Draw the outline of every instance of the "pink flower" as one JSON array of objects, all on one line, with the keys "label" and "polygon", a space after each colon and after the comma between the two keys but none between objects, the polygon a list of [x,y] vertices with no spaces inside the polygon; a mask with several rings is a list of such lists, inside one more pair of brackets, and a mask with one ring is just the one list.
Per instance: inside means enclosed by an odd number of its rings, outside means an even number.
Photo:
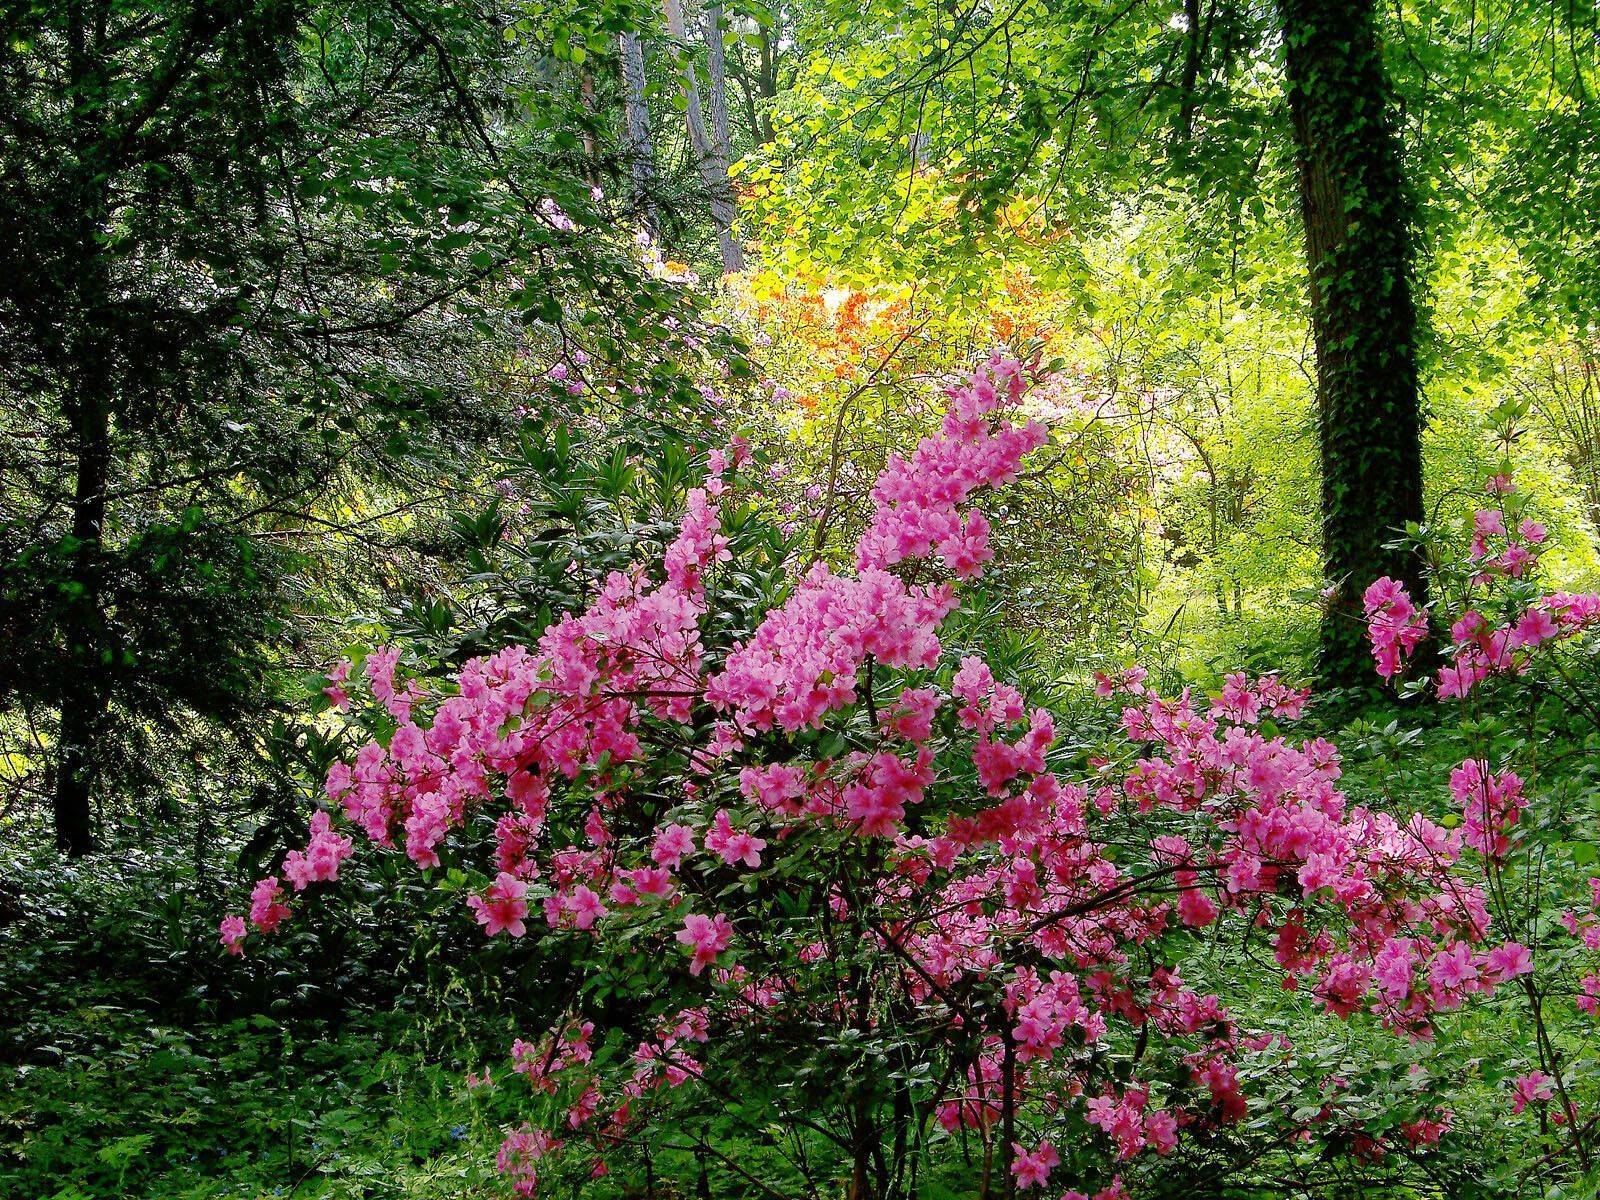
[{"label": "pink flower", "polygon": [[1052,1169],[1060,1163],[1059,1155],[1049,1141],[1044,1141],[1030,1153],[1020,1143],[1012,1143],[1013,1157],[1011,1168],[1019,1189],[1026,1189],[1045,1184]]},{"label": "pink flower", "polygon": [[1507,942],[1489,951],[1485,957],[1485,965],[1498,981],[1503,981],[1531,973],[1534,968],[1529,949],[1524,945],[1514,942]]},{"label": "pink flower", "polygon": [[541,1129],[534,1128],[526,1123],[506,1136],[497,1154],[497,1168],[512,1183],[514,1192],[520,1197],[532,1197],[536,1192],[537,1178],[535,1165],[540,1158],[559,1146],[559,1142]]},{"label": "pink flower", "polygon": [[339,866],[353,851],[352,839],[333,833],[329,816],[325,811],[319,810],[312,815],[310,841],[304,849],[290,852],[284,860],[283,869],[298,893],[312,882],[337,880]]},{"label": "pink flower", "polygon": [[591,928],[607,911],[598,895],[587,886],[579,885],[564,900],[564,908],[573,916],[573,924],[577,929],[584,930]]},{"label": "pink flower", "polygon": [[672,875],[664,868],[650,868],[640,867],[627,874],[628,882],[639,897],[648,897],[658,899],[670,898],[675,889]]},{"label": "pink flower", "polygon": [[1177,904],[1178,915],[1184,925],[1195,928],[1207,926],[1216,919],[1219,911],[1217,906],[1208,893],[1199,886],[1197,873],[1190,871],[1181,871],[1175,877],[1175,883],[1181,890]]},{"label": "pink flower", "polygon": [[731,928],[725,915],[719,914],[712,917],[691,913],[685,917],[684,928],[677,933],[676,940],[693,950],[690,971],[691,975],[699,975],[731,942]]},{"label": "pink flower", "polygon": [[342,658],[327,675],[329,686],[323,689],[323,693],[328,699],[333,708],[340,711],[347,711],[349,706],[349,695],[344,686],[348,680],[348,676],[353,664],[349,658]]},{"label": "pink flower", "polygon": [[1467,759],[1450,776],[1450,789],[1463,811],[1463,827],[1467,844],[1485,856],[1498,857],[1505,854],[1510,844],[1509,830],[1519,822],[1521,812],[1527,805],[1521,777],[1510,771],[1492,775],[1483,759]]},{"label": "pink flower", "polygon": [[1575,1006],[1582,1012],[1591,1017],[1600,1016],[1600,973],[1591,972],[1583,977],[1580,982],[1581,994],[1575,999]]},{"label": "pink flower", "polygon": [[1474,664],[1440,667],[1437,683],[1439,698],[1444,699],[1457,698],[1463,700],[1486,675],[1485,667]]},{"label": "pink flower", "polygon": [[760,867],[760,852],[768,845],[765,841],[733,828],[727,810],[719,810],[714,817],[712,829],[707,832],[705,839],[705,848],[708,852],[717,854],[726,864],[733,865],[741,862],[749,868]]},{"label": "pink flower", "polygon": [[1536,1070],[1516,1077],[1512,1082],[1513,1100],[1513,1114],[1520,1114],[1529,1104],[1542,1103],[1549,1100],[1553,1094],[1551,1087],[1552,1078],[1541,1071]]},{"label": "pink flower", "polygon": [[1309,894],[1325,888],[1332,888],[1342,879],[1342,873],[1332,854],[1313,852],[1307,856],[1305,863],[1298,870],[1298,880],[1305,892]]},{"label": "pink flower", "polygon": [[235,915],[228,915],[221,920],[219,928],[220,942],[230,955],[242,955],[244,942],[247,936],[248,928],[243,917]]},{"label": "pink flower", "polygon": [[501,872],[483,894],[468,897],[468,906],[473,909],[478,923],[484,927],[489,937],[505,931],[514,939],[523,936],[526,931],[525,919],[529,911],[526,895],[527,887],[524,882],[508,872]]},{"label": "pink flower", "polygon": [[1414,1149],[1438,1144],[1443,1134],[1451,1128],[1453,1117],[1451,1112],[1442,1109],[1437,1111],[1436,1117],[1430,1118],[1425,1117],[1401,1126],[1402,1133]]},{"label": "pink flower", "polygon": [[1502,511],[1479,509],[1474,516],[1474,532],[1471,547],[1473,558],[1483,559],[1488,555],[1488,538],[1504,538],[1506,534]]},{"label": "pink flower", "polygon": [[251,895],[250,921],[264,934],[275,931],[290,912],[288,905],[283,902],[285,895],[276,876],[269,876],[260,880],[254,885]]},{"label": "pink flower", "polygon": [[659,865],[670,870],[677,869],[685,856],[694,851],[695,843],[693,830],[682,824],[673,823],[664,826],[657,832],[651,852],[652,859]]},{"label": "pink flower", "polygon": [[1417,610],[1404,586],[1388,576],[1376,580],[1366,590],[1363,596],[1369,639],[1379,675],[1389,679],[1399,673],[1402,662],[1427,635],[1426,614]]},{"label": "pink flower", "polygon": [[1529,608],[1517,622],[1511,638],[1511,645],[1521,647],[1536,647],[1542,642],[1558,636],[1559,628],[1550,613],[1541,608]]},{"label": "pink flower", "polygon": [[409,719],[411,704],[411,693],[398,693],[395,686],[395,672],[400,656],[400,647],[384,647],[372,651],[367,658],[364,669],[373,695],[390,713],[398,721],[405,721]]}]

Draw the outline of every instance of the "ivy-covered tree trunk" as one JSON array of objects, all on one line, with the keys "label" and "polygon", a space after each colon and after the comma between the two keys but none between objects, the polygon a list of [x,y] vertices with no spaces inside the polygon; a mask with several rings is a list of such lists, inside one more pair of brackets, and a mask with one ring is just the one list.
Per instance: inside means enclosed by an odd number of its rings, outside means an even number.
[{"label": "ivy-covered tree trunk", "polygon": [[1412,215],[1372,0],[1279,0],[1286,49],[1288,98],[1296,142],[1317,364],[1324,563],[1332,591],[1321,631],[1321,669],[1326,684],[1353,684],[1370,679],[1370,658],[1364,643],[1360,595],[1373,579],[1385,575],[1403,579],[1420,599],[1423,587],[1416,556],[1384,547],[1406,523],[1423,517],[1420,392],[1417,366]]}]

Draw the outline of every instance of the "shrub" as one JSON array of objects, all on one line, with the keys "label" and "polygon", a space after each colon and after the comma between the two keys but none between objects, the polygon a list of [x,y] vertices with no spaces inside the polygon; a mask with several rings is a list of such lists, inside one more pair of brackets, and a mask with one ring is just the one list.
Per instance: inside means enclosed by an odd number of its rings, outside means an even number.
[{"label": "shrub", "polygon": [[[641,1178],[717,1168],[749,1186],[844,1177],[853,1196],[906,1194],[959,1150],[966,1191],[1008,1195],[1048,1184],[1118,1198],[1130,1159],[1179,1153],[1237,1158],[1247,1120],[1253,1139],[1375,1157],[1389,1146],[1424,1154],[1451,1124],[1437,1097],[1408,1093],[1387,1100],[1391,1139],[1345,1123],[1338,1105],[1285,1098],[1296,1069],[1287,1039],[1242,1027],[1192,952],[1198,945],[1242,944],[1232,988],[1270,979],[1342,1018],[1363,1014],[1406,1037],[1429,1037],[1437,1015],[1528,974],[1530,947],[1491,936],[1493,900],[1474,865],[1515,823],[1514,785],[1496,776],[1497,799],[1458,829],[1347,803],[1334,745],[1285,735],[1308,696],[1273,677],[1229,676],[1219,697],[1157,695],[1137,668],[1102,678],[1103,693],[1124,698],[1123,743],[1072,779],[1053,718],[976,655],[956,655],[940,641],[946,620],[992,556],[980,495],[1009,481],[1047,433],[1009,418],[1027,390],[1023,367],[997,356],[952,390],[942,429],[882,471],[851,572],[816,563],[774,599],[754,626],[721,615],[722,586],[742,569],[724,528],[750,519],[743,445],[713,451],[658,568],[615,571],[588,608],[553,619],[534,646],[510,645],[470,661],[446,684],[401,669],[397,650],[373,652],[362,665],[366,742],[328,772],[326,797],[381,850],[405,855],[494,939],[539,935],[578,964],[554,1020],[512,1045],[511,1070],[529,1082],[528,1120],[508,1133],[498,1163],[517,1192],[532,1195],[540,1171]],[[319,812],[308,846],[255,886],[248,920],[226,918],[222,942],[235,953],[288,920],[300,894],[336,878],[354,843]],[[354,663],[336,670],[329,697],[353,704]],[[763,1154],[759,1177],[740,1158],[750,1145]]]}]

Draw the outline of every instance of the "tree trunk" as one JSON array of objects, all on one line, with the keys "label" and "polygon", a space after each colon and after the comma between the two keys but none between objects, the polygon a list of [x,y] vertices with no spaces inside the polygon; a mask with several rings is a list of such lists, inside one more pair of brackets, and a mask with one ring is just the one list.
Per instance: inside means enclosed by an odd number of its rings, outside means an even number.
[{"label": "tree trunk", "polygon": [[90,40],[96,35],[89,15],[81,3],[73,5],[69,27],[69,68],[72,78],[73,110],[71,121],[79,259],[75,273],[76,314],[68,335],[72,364],[66,410],[71,425],[75,473],[70,553],[61,623],[64,656],[53,812],[57,848],[76,858],[90,852],[93,842],[91,797],[96,775],[96,743],[107,708],[107,647],[100,596],[105,503],[111,449],[110,348],[105,335],[109,285],[98,236],[109,202],[106,178],[98,166],[103,145],[103,77]]},{"label": "tree trunk", "polygon": [[711,123],[711,156],[708,173],[714,180],[712,204],[718,227],[719,245],[725,272],[742,271],[745,266],[743,251],[733,233],[733,225],[736,213],[730,176],[731,146],[724,53],[723,12],[721,4],[708,4],[702,17],[708,51],[708,85],[707,106]]},{"label": "tree trunk", "polygon": [[659,236],[653,200],[654,178],[654,162],[649,113],[646,95],[646,70],[642,40],[637,32],[624,32],[620,36],[626,131],[625,147],[631,184],[631,198],[638,210],[646,232],[653,238]]},{"label": "tree trunk", "polygon": [[[105,648],[100,607],[100,562],[109,456],[109,414],[102,395],[85,394],[75,398],[74,430],[77,475],[73,505],[72,535],[74,544],[68,576],[69,598],[63,612],[62,631],[67,660],[61,705],[54,816],[56,847],[77,858],[92,849],[91,792],[96,774],[95,745],[107,708],[103,654]],[[84,372],[93,376],[92,364]]]},{"label": "tree trunk", "polygon": [[[702,181],[708,191],[713,219],[716,226],[721,259],[725,273],[743,268],[743,255],[732,231],[734,212],[725,159],[718,160],[713,141],[706,126],[699,89],[692,62],[687,56],[688,42],[681,0],[663,0],[668,32],[685,56],[682,73],[687,122],[691,146]],[[720,72],[721,40],[719,27],[716,38]]]},{"label": "tree trunk", "polygon": [[1003,1049],[1002,1072],[1002,1103],[1000,1149],[1001,1194],[1004,1200],[1014,1200],[1016,1180],[1012,1170],[1016,1132],[1015,1127],[1016,1077],[1015,1041],[1004,1023],[1007,1017],[1002,1012],[997,1018],[1002,1022]]},{"label": "tree trunk", "polygon": [[1196,90],[1204,51],[1200,0],[1183,0],[1185,27],[1185,56],[1179,92],[1180,102],[1178,118],[1177,137],[1180,143],[1187,144],[1192,137],[1197,104]]},{"label": "tree trunk", "polygon": [[586,64],[579,67],[579,90],[583,113],[583,123],[581,135],[585,158],[583,170],[586,179],[593,187],[601,183],[599,156],[599,144],[596,128],[599,108],[593,71]]},{"label": "tree trunk", "polygon": [[1419,558],[1408,552],[1383,548],[1406,523],[1423,518],[1420,390],[1417,364],[1412,211],[1391,111],[1373,0],[1279,0],[1286,49],[1288,100],[1296,141],[1318,384],[1324,565],[1332,589],[1321,637],[1321,674],[1328,685],[1354,685],[1372,679],[1362,620],[1362,590],[1384,574],[1404,581],[1418,600],[1424,598]]},{"label": "tree trunk", "polygon": [[776,99],[779,91],[777,58],[774,46],[781,37],[781,12],[773,11],[771,25],[763,23],[758,30],[758,69],[756,73],[757,94],[766,102],[762,107],[760,137],[764,145],[775,141],[775,130],[772,119],[770,102]]}]

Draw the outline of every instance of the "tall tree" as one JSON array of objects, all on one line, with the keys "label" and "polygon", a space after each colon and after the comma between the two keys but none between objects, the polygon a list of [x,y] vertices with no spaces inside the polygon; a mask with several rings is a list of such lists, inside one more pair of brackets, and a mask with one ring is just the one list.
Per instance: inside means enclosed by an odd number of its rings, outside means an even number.
[{"label": "tall tree", "polygon": [[702,15],[705,41],[707,46],[707,107],[710,119],[710,156],[708,175],[716,181],[712,202],[713,217],[718,223],[719,244],[725,271],[739,271],[745,267],[743,250],[733,232],[734,200],[729,169],[731,158],[731,143],[727,96],[723,7],[719,4],[707,4]]},{"label": "tall tree", "polygon": [[628,30],[620,35],[620,58],[624,90],[625,124],[624,152],[629,174],[631,200],[640,213],[645,230],[653,237],[658,233],[653,197],[655,175],[653,147],[646,87],[647,76],[643,42],[638,31]]},{"label": "tall tree", "polygon": [[[680,58],[681,84],[691,151],[709,200],[724,272],[732,272],[743,269],[743,253],[733,231],[735,212],[725,152],[719,157],[716,141],[708,129],[681,0],[663,0],[668,33]],[[719,102],[726,125],[725,95]],[[721,38],[719,25],[717,38],[720,69]]]},{"label": "tall tree", "polygon": [[[105,728],[117,680],[136,668],[161,676],[182,656],[236,642],[260,630],[246,608],[218,614],[207,632],[193,623],[207,571],[237,569],[240,601],[257,581],[248,546],[219,533],[194,502],[119,532],[117,546],[108,545],[108,523],[131,506],[147,509],[162,485],[128,487],[125,459],[150,453],[132,442],[142,434],[168,449],[195,432],[188,408],[198,391],[238,384],[228,350],[244,336],[248,306],[239,269],[250,240],[248,213],[260,203],[272,167],[259,148],[282,131],[276,120],[284,83],[283,38],[293,29],[291,9],[277,4],[164,4],[154,18],[115,5],[76,0],[62,7],[10,9],[0,62],[5,84],[0,119],[10,134],[0,190],[0,276],[8,281],[0,307],[7,391],[25,414],[42,414],[31,479],[40,486],[30,526],[8,525],[0,539],[8,554],[0,580],[0,606],[11,610],[13,681],[28,672],[55,700],[54,823],[57,847],[76,856],[92,845],[92,787],[107,752]],[[183,699],[199,712],[216,711],[241,684],[237,673],[221,662],[210,673],[189,675]],[[225,458],[184,472],[179,453],[154,469],[197,495],[209,477],[224,480],[246,468]],[[163,609],[163,629],[130,639],[122,627],[134,613]],[[33,540],[24,555],[9,553],[18,534]]]},{"label": "tall tree", "polygon": [[1295,139],[1317,368],[1324,571],[1334,588],[1321,630],[1322,669],[1326,682],[1347,685],[1365,681],[1371,669],[1362,620],[1362,590],[1383,575],[1403,579],[1419,598],[1425,589],[1417,555],[1404,549],[1387,549],[1403,526],[1423,519],[1422,418],[1417,359],[1418,323],[1414,289],[1413,215],[1394,126],[1374,4],[1369,1],[1279,0],[1284,35],[1287,93]]},{"label": "tall tree", "polygon": [[333,554],[363,557],[367,592],[404,576],[407,531],[472,483],[495,436],[514,430],[517,404],[549,407],[562,400],[525,365],[534,357],[582,347],[591,369],[651,391],[681,385],[642,354],[678,291],[645,272],[617,215],[590,189],[595,157],[578,151],[583,129],[605,127],[550,61],[603,41],[628,15],[555,0],[524,30],[483,0],[150,0],[20,0],[0,15],[0,567],[0,761],[26,761],[29,793],[47,793],[59,846],[74,856],[91,848],[96,800],[162,788],[173,761],[214,754],[257,763],[275,670],[309,666],[290,625],[296,609],[328,602],[306,579]]}]

